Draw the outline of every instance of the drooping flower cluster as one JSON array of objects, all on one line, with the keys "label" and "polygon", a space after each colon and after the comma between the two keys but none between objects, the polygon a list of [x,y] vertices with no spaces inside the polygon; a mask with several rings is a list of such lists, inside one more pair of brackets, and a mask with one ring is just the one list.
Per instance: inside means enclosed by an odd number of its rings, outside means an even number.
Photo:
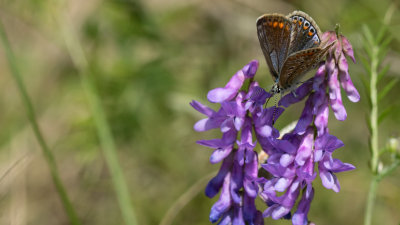
[{"label": "drooping flower cluster", "polygon": [[[352,48],[348,41],[342,36],[337,37],[335,32],[326,32],[323,36],[323,41],[328,44],[336,41],[327,56],[327,61],[321,64],[315,76],[307,81],[296,90],[296,94],[289,93],[280,100],[279,105],[286,108],[308,96],[302,113],[293,131],[284,135],[281,140],[270,137],[276,143],[262,148],[270,155],[266,163],[261,166],[274,176],[271,180],[262,180],[263,190],[260,195],[270,207],[263,213],[265,217],[271,216],[275,220],[283,217],[290,218],[291,211],[301,193],[301,199],[297,208],[292,217],[292,223],[296,225],[304,225],[308,224],[307,216],[314,193],[312,183],[317,175],[313,167],[318,166],[319,175],[325,188],[339,192],[340,186],[335,173],[351,170],[355,168],[352,164],[344,163],[337,159],[332,158],[333,151],[343,146],[342,142],[337,138],[329,133],[328,125],[329,105],[338,120],[345,120],[347,115],[342,102],[340,85],[344,88],[350,100],[356,102],[360,97],[349,76],[346,55],[354,59]],[[281,192],[285,194],[278,195]],[[340,77],[339,82],[338,73]]]},{"label": "drooping flower cluster", "polygon": [[[333,151],[343,146],[343,142],[329,133],[328,125],[329,105],[338,120],[345,120],[347,115],[341,99],[341,85],[351,101],[357,102],[360,97],[349,76],[346,55],[354,60],[352,47],[344,36],[337,36],[335,32],[325,32],[322,37],[323,42],[327,44],[335,42],[328,55],[326,62],[322,62],[315,76],[302,84],[293,93],[289,93],[280,100],[277,106],[265,108],[264,104],[271,95],[259,86],[254,77],[258,67],[258,61],[252,61],[234,75],[225,87],[211,90],[208,94],[208,100],[213,103],[218,103],[222,106],[217,112],[196,101],[191,102],[192,107],[208,117],[196,123],[194,127],[196,131],[204,131],[216,128],[220,129],[223,136],[219,139],[197,141],[199,144],[215,149],[210,158],[211,163],[223,162],[219,171],[206,187],[206,195],[211,198],[221,191],[219,200],[213,205],[210,215],[210,221],[222,224],[263,224],[262,216],[275,219],[286,218],[291,218],[294,225],[305,225],[309,223],[307,216],[314,193],[312,183],[318,175],[314,168],[317,166],[323,186],[336,192],[340,191],[340,185],[335,173],[351,170],[355,167],[332,157]],[[281,137],[279,131],[273,127],[274,122],[279,118],[287,107],[306,98],[305,105],[300,117],[294,129]],[[273,176],[269,179],[258,177],[259,164],[253,135],[264,151],[268,156],[268,160],[260,166]],[[267,203],[268,207],[262,215],[256,208],[254,202],[257,195]],[[249,79],[248,86],[242,89],[246,79]],[[292,210],[299,198],[297,207],[292,216]]]}]

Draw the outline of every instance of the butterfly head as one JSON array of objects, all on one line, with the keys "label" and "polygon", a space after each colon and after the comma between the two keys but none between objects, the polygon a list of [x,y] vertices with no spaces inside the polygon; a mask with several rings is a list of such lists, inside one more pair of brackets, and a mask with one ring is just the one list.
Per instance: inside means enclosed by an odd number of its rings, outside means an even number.
[{"label": "butterfly head", "polygon": [[283,88],[279,86],[278,82],[276,82],[272,87],[270,92],[271,92],[272,95],[283,92]]}]

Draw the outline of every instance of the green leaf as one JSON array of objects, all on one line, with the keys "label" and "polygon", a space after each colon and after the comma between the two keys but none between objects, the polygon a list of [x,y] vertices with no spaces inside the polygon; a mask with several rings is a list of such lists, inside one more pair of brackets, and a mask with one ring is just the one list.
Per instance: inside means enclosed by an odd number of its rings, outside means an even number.
[{"label": "green leaf", "polygon": [[366,78],[365,76],[359,76],[361,79],[362,84],[363,82],[364,92],[365,90],[365,95],[368,96],[367,99],[368,107],[371,108],[372,106],[372,104],[370,98],[370,91],[369,82]]},{"label": "green leaf", "polygon": [[378,120],[378,124],[379,124],[392,112],[396,106],[394,105],[392,105],[388,107],[379,114]]},{"label": "green leaf", "polygon": [[362,42],[363,48],[366,52],[369,58],[371,59],[372,57],[373,56],[371,47],[373,47],[368,43],[366,42],[368,41],[364,41]]},{"label": "green leaf", "polygon": [[377,36],[376,37],[376,42],[379,43],[380,43],[385,36],[386,33],[387,35],[388,26],[383,24],[382,23],[381,29],[379,31]]},{"label": "green leaf", "polygon": [[374,38],[373,37],[372,33],[368,26],[364,24],[362,27],[363,33],[366,40],[368,41],[369,45],[373,46],[375,42]]},{"label": "green leaf", "polygon": [[361,56],[358,58],[362,61],[361,62],[366,70],[369,76],[370,76],[371,72],[371,69],[369,61],[365,58],[367,57]]},{"label": "green leaf", "polygon": [[380,44],[379,45],[380,49],[386,49],[393,39],[394,38],[390,36],[388,37]]},{"label": "green leaf", "polygon": [[381,101],[394,86],[399,80],[398,79],[394,79],[392,80],[386,85],[385,86],[382,91],[379,92],[378,97],[378,101]]},{"label": "green leaf", "polygon": [[377,65],[381,65],[381,64],[385,57],[389,49],[385,48],[387,49],[383,49],[381,47],[378,51],[377,55],[377,59],[378,59]]},{"label": "green leaf", "polygon": [[386,74],[390,68],[390,64],[386,64],[388,65],[385,65],[383,69],[379,72],[377,79],[378,84],[381,80]]}]

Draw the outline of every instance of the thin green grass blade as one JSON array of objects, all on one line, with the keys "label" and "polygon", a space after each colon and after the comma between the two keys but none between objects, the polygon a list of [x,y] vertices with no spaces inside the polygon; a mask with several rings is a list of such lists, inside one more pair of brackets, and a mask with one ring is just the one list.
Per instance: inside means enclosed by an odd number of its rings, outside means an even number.
[{"label": "thin green grass blade", "polygon": [[126,225],[136,225],[137,221],[131,199],[127,183],[117,155],[117,149],[103,108],[101,102],[98,92],[94,83],[90,76],[91,75],[86,56],[74,30],[68,19],[64,18],[58,17],[58,23],[62,30],[62,34],[69,53],[76,68],[78,69],[84,91],[85,91],[90,108],[94,121],[103,154],[110,173],[120,209]]},{"label": "thin green grass blade", "polygon": [[34,134],[42,150],[43,155],[49,168],[54,185],[69,219],[70,223],[74,225],[80,225],[81,223],[69,198],[65,188],[60,178],[56,161],[52,152],[49,148],[45,140],[39,127],[33,105],[28,94],[17,65],[13,52],[3,25],[0,20],[0,37],[4,47],[6,57],[8,61],[10,67],[11,73],[17,85],[18,90],[21,95],[23,105],[24,105],[27,113],[28,119],[32,126]]}]

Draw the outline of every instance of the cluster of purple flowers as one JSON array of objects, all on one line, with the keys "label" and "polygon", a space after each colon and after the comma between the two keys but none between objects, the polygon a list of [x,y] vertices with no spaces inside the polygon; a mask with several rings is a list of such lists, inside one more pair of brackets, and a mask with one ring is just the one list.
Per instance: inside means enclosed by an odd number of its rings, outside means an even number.
[{"label": "cluster of purple flowers", "polygon": [[[336,192],[340,191],[340,185],[335,173],[351,170],[356,167],[332,157],[333,151],[343,146],[343,142],[329,133],[328,125],[329,105],[338,120],[345,120],[347,115],[341,99],[341,85],[345,91],[349,99],[354,102],[359,101],[360,97],[351,80],[348,71],[347,56],[354,60],[353,50],[347,39],[343,35],[337,36],[335,32],[325,32],[321,39],[327,44],[335,42],[328,55],[326,61],[322,62],[315,76],[302,84],[293,93],[289,93],[280,100],[277,106],[265,108],[264,104],[271,95],[259,86],[253,78],[258,68],[258,61],[252,61],[232,77],[225,87],[211,90],[208,94],[208,100],[213,103],[219,103],[221,107],[217,112],[195,100],[191,102],[192,107],[208,117],[197,122],[193,128],[197,131],[204,131],[216,128],[221,129],[222,135],[221,139],[201,140],[197,143],[215,149],[210,158],[211,163],[223,162],[219,172],[208,184],[205,191],[207,196],[211,198],[221,191],[219,200],[213,205],[210,215],[210,221],[214,223],[239,225],[252,224],[264,224],[263,217],[270,217],[274,219],[291,218],[294,225],[305,225],[309,223],[307,216],[314,193],[312,182],[317,178],[317,173],[314,168],[318,165],[318,170],[323,186]],[[294,129],[282,136],[273,124],[282,114],[287,107],[306,98],[305,106]],[[256,140],[269,158],[264,162],[259,162],[258,154],[255,150]],[[255,208],[255,200],[258,195],[269,207],[262,213]],[[259,165],[270,174],[273,178],[258,177]],[[292,210],[295,204],[300,197],[296,210]],[[245,92],[243,88],[244,83],[248,84]]]}]

